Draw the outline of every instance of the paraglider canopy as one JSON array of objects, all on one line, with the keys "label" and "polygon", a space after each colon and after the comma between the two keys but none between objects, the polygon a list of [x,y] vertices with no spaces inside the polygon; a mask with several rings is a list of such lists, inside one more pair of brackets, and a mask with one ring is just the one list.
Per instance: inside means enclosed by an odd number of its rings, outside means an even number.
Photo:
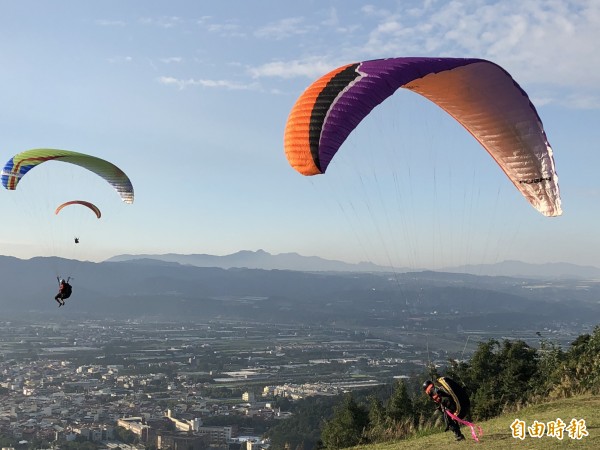
[{"label": "paraglider canopy", "polygon": [[18,154],[9,159],[1,173],[1,180],[4,187],[9,190],[15,190],[21,179],[33,168],[47,161],[57,161],[69,163],[80,166],[89,170],[105,179],[118,193],[123,201],[130,204],[134,201],[134,192],[132,184],[127,175],[119,168],[113,164],[107,161],[97,157],[80,153],[65,150],[41,148],[29,150]]},{"label": "paraglider canopy", "polygon": [[365,61],[342,66],[325,75],[309,86],[296,102],[291,111],[285,128],[284,141],[285,154],[291,166],[303,175],[324,174],[333,158],[348,136],[373,109],[400,88],[406,88],[427,98],[445,110],[480,142],[516,187],[532,206],[545,216],[557,216],[562,214],[560,195],[552,150],[537,112],[526,93],[506,71],[492,62],[480,59],[456,58],[403,57]]},{"label": "paraglider canopy", "polygon": [[[74,201],[69,201],[64,203],[60,205],[56,208],[55,212],[56,216],[64,207],[72,205],[82,205],[90,209],[95,214],[98,219],[100,219],[101,215],[101,213],[98,207],[90,202],[85,201],[81,200],[72,200]],[[77,237],[76,240],[78,241]]]}]

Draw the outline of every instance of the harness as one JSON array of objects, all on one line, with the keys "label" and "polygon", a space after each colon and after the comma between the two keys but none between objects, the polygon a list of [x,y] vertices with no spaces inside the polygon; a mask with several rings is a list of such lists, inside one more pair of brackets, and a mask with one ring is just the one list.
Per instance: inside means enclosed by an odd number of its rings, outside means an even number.
[{"label": "harness", "polygon": [[451,396],[456,406],[456,411],[454,411],[455,416],[456,415],[460,415],[461,411],[461,402],[460,402],[458,397],[454,391],[450,386],[444,377],[439,377],[438,381],[445,389]]}]

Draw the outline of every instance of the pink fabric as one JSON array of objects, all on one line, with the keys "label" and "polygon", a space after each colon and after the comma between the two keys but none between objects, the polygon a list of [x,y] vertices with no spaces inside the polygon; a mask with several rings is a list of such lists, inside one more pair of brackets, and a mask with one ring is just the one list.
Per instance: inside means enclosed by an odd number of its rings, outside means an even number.
[{"label": "pink fabric", "polygon": [[[456,421],[466,426],[470,427],[472,436],[475,441],[479,443],[479,436],[480,438],[483,434],[483,430],[477,425],[459,418],[454,414],[447,410],[445,410],[446,414],[451,418]],[[477,432],[476,430],[477,427]]]}]

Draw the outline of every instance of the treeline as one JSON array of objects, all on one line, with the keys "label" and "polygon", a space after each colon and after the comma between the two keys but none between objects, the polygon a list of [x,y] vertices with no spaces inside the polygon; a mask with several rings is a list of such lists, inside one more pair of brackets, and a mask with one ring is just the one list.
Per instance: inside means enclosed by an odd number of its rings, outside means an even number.
[{"label": "treeline", "polygon": [[491,340],[481,343],[468,362],[449,361],[443,372],[431,367],[426,373],[396,382],[391,391],[385,389],[348,393],[334,404],[322,399],[306,399],[294,412],[294,417],[272,428],[268,433],[272,440],[272,450],[288,449],[293,450],[338,449],[371,443],[390,441],[439,431],[443,423],[441,413],[435,411],[435,404],[422,392],[422,383],[427,379],[435,380],[442,375],[450,377],[466,386],[471,402],[470,420],[477,421],[488,419],[531,404],[583,394],[596,394],[600,392],[600,325],[590,334],[581,335],[565,350],[556,344],[541,337],[539,347],[535,348],[520,340]]}]

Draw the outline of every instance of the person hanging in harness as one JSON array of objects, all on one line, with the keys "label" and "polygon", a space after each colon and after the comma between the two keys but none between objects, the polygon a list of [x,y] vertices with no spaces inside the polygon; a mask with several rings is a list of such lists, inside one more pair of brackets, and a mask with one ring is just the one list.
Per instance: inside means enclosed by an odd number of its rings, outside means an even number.
[{"label": "person hanging in harness", "polygon": [[442,412],[446,426],[445,431],[452,430],[457,441],[463,441],[465,438],[460,429],[460,424],[446,414],[446,410],[450,411],[452,414],[459,415],[459,409],[452,395],[440,387],[436,387],[431,380],[428,380],[423,383],[423,388],[426,394],[438,405],[437,408]]},{"label": "person hanging in harness", "polygon": [[59,307],[65,304],[64,300],[70,297],[72,291],[72,287],[69,283],[70,279],[68,276],[67,280],[56,277],[59,284],[59,289],[58,293],[55,297]]}]

